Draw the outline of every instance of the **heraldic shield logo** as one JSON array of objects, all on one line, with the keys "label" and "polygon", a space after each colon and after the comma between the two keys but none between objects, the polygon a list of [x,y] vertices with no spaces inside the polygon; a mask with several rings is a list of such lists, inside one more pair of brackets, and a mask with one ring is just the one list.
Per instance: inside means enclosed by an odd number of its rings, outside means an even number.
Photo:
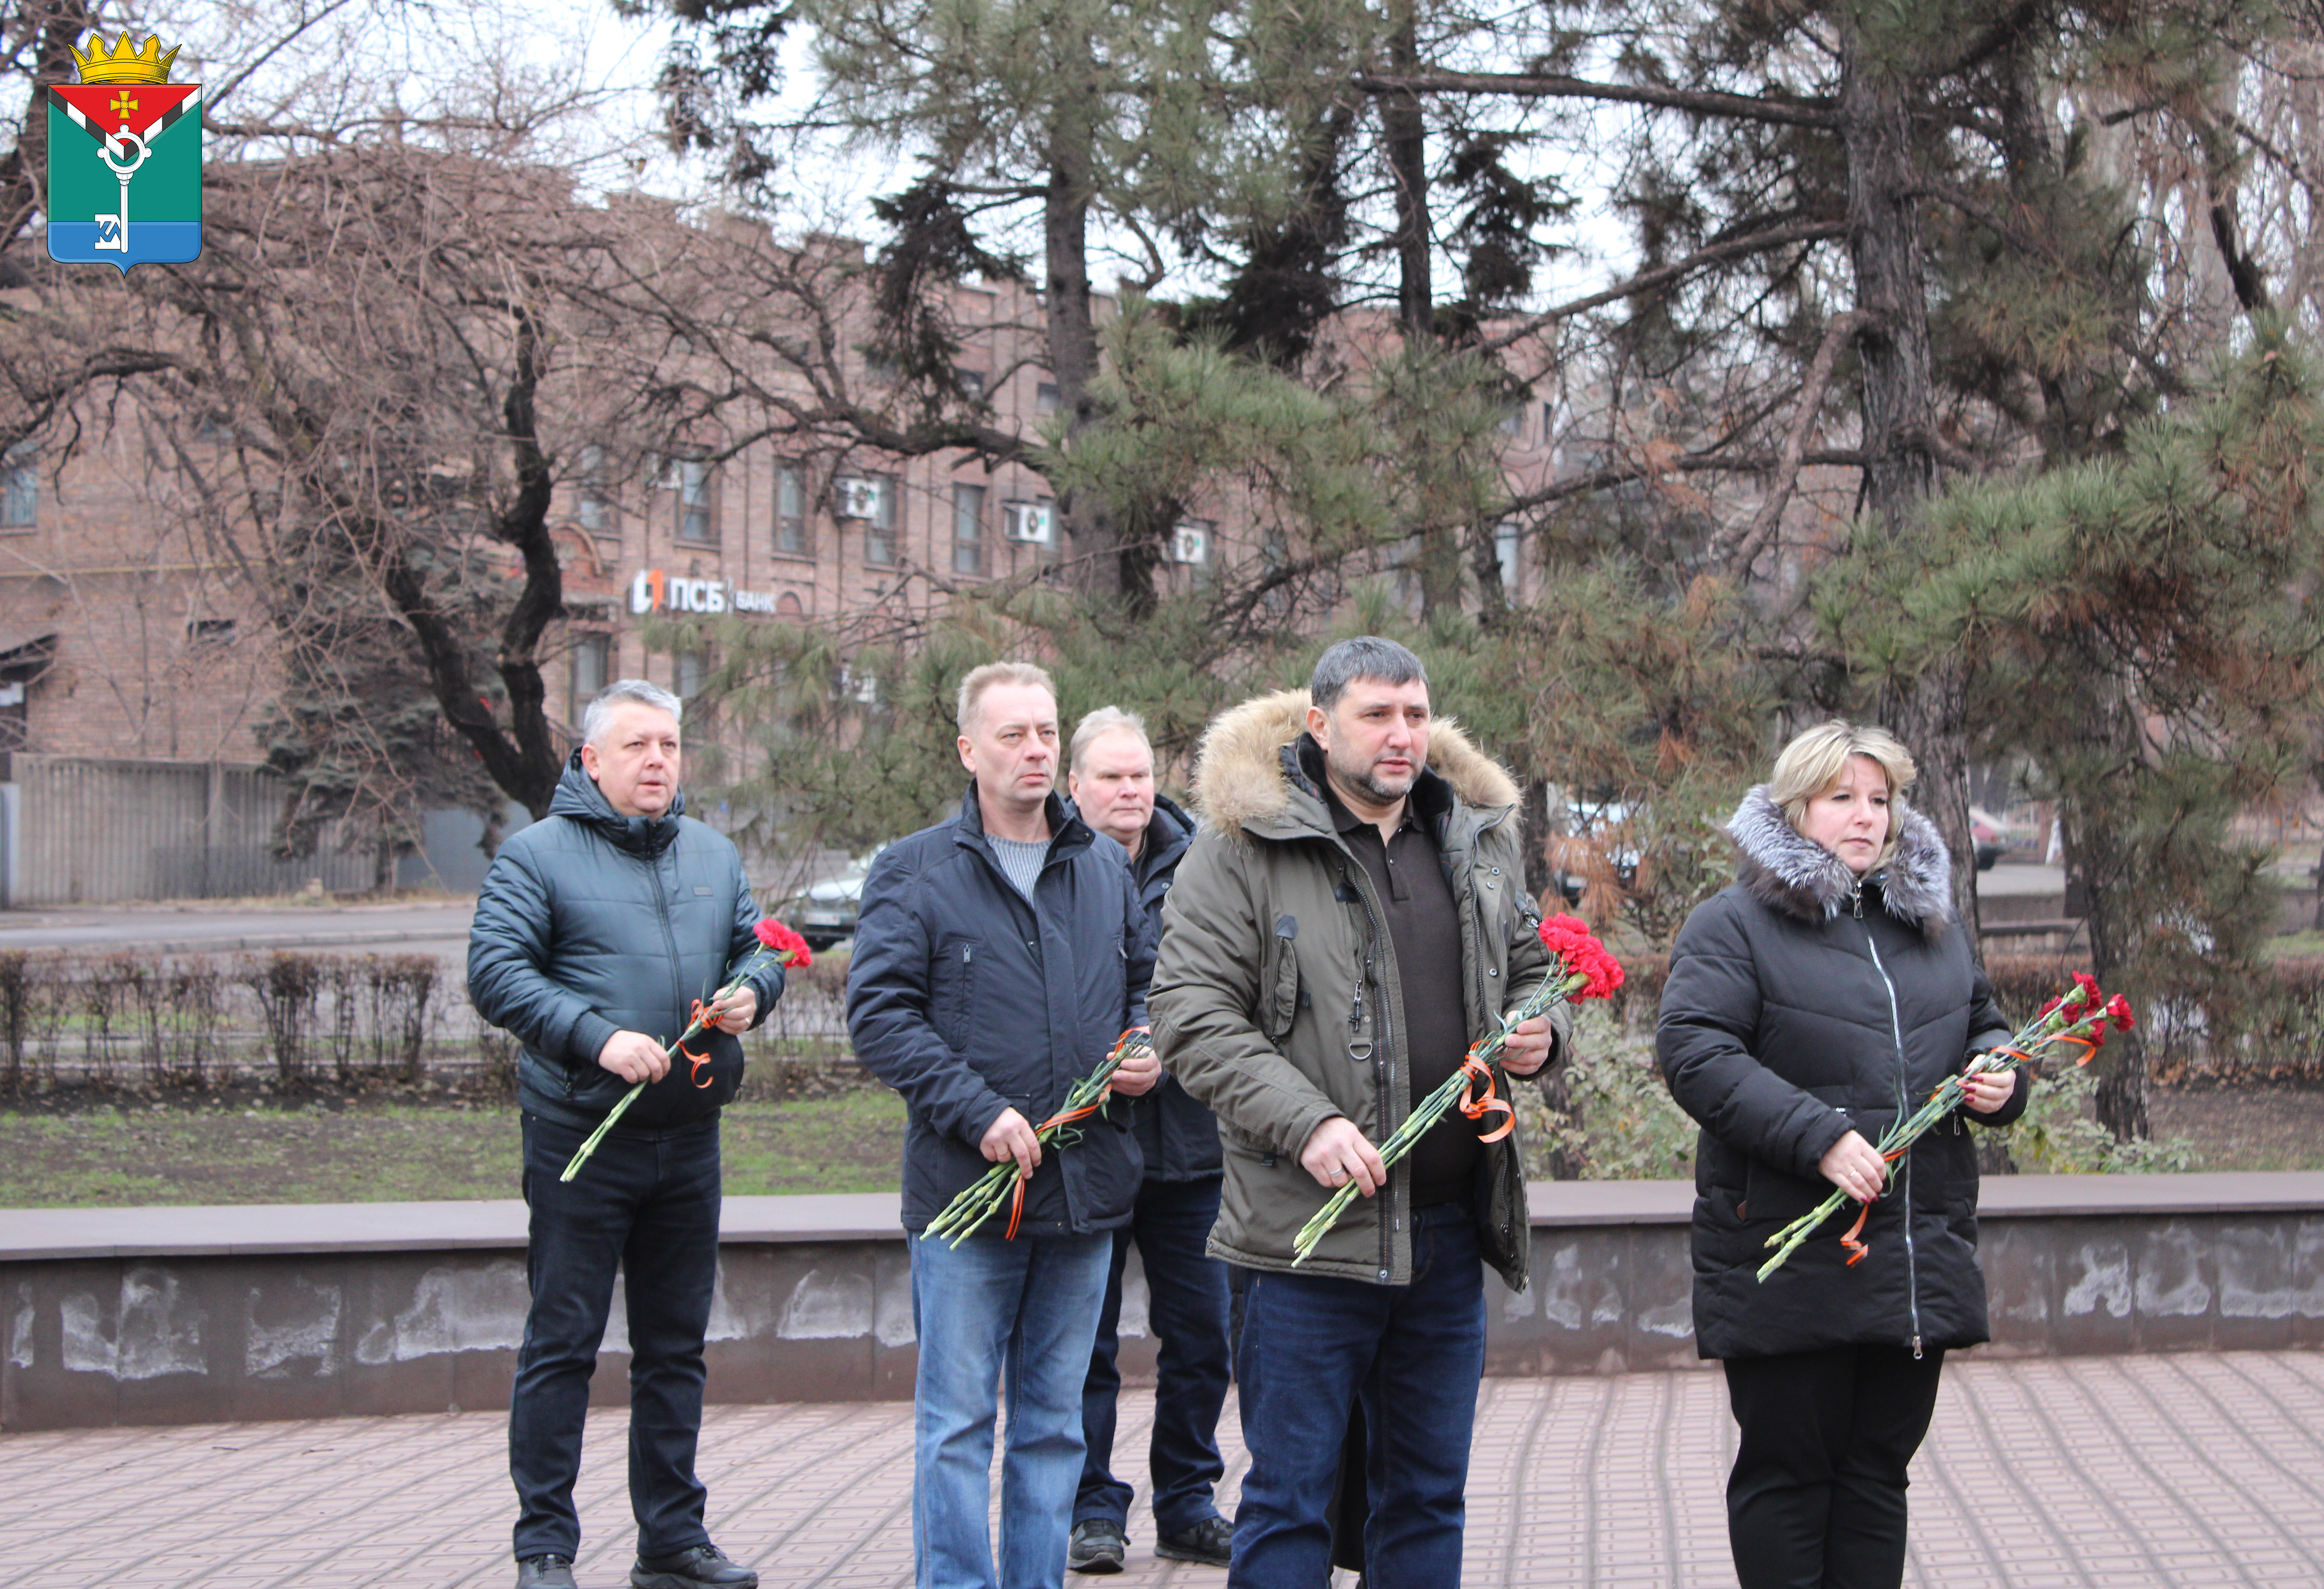
[{"label": "heraldic shield logo", "polygon": [[51,258],[62,263],[111,263],[125,273],[133,264],[190,263],[202,248],[200,86],[168,83],[168,69],[179,49],[161,53],[158,36],[149,37],[141,52],[125,32],[112,51],[93,33],[86,54],[75,48],[80,82],[48,85],[48,243]]}]

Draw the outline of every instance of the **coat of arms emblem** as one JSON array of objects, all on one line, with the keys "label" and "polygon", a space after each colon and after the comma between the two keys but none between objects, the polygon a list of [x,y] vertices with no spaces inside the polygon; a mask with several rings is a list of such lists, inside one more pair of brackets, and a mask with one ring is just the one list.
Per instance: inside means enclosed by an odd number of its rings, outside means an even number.
[{"label": "coat of arms emblem", "polygon": [[167,81],[177,47],[162,54],[158,34],[137,50],[126,32],[109,52],[100,35],[91,34],[87,53],[74,46],[80,82],[48,85],[48,243],[51,257],[61,263],[110,263],[124,272],[140,263],[172,263],[194,261],[202,248],[200,86]]}]

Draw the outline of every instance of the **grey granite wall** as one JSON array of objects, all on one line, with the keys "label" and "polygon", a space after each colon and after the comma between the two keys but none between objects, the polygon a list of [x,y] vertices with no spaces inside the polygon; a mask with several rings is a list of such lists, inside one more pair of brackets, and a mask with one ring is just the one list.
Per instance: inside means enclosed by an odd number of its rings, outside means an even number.
[{"label": "grey granite wall", "polygon": [[[478,1409],[504,1404],[527,1307],[521,1204],[0,1214],[0,1430]],[[2023,1178],[1988,1184],[1982,1240],[1997,1352],[2024,1355],[2324,1346],[2324,1176]],[[728,1210],[708,1353],[712,1400],[730,1402],[908,1398],[915,1359],[908,1259],[892,1198],[735,1198]],[[1497,1374],[1602,1373],[1693,1364],[1683,1184],[1609,1183],[1537,1188],[1533,1286],[1516,1295],[1489,1279],[1489,1369]],[[1133,1263],[1124,1303],[1124,1371],[1133,1381],[1151,1376],[1143,1280]],[[594,1390],[608,1405],[625,1398],[626,1342],[617,1303]]]}]

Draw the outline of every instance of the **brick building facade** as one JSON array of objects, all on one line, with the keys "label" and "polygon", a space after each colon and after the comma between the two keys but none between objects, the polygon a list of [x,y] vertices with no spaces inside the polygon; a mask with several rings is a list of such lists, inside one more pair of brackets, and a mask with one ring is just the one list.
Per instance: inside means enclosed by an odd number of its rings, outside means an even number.
[{"label": "brick building facade", "polygon": [[[642,676],[690,696],[707,660],[648,651],[641,631],[656,614],[727,612],[743,618],[833,620],[887,608],[925,612],[960,586],[1019,575],[1060,556],[1062,535],[1046,481],[1019,464],[991,467],[965,454],[803,460],[766,440],[709,466],[679,449],[644,482],[600,490],[569,465],[553,512],[568,617],[549,635],[545,662],[550,714],[571,729],[589,696],[612,678]],[[109,758],[254,762],[263,753],[254,731],[277,683],[268,622],[225,555],[165,512],[172,483],[138,424],[117,421],[83,430],[69,456],[29,443],[0,464],[0,750]],[[1056,393],[1033,358],[1041,316],[1030,290],[1005,282],[956,287],[955,317],[972,333],[960,356],[963,379],[985,395],[996,427],[1028,433],[1056,407]],[[1230,502],[1198,507],[1173,538],[1164,581],[1186,582],[1264,551]],[[1541,480],[1554,467],[1548,411],[1533,403],[1511,410],[1503,448],[1513,490]],[[1511,599],[1527,600],[1536,582],[1509,532],[1500,559]]]}]

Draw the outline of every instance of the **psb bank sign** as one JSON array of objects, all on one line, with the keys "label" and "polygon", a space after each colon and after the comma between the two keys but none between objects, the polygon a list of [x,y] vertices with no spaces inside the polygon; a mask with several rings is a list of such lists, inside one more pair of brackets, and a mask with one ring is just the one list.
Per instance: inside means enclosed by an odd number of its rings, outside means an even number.
[{"label": "psb bank sign", "polygon": [[776,593],[738,589],[726,581],[667,576],[662,569],[641,569],[634,576],[630,594],[630,606],[633,614],[667,612],[719,615],[729,612],[772,614],[778,609]]},{"label": "psb bank sign", "polygon": [[125,32],[109,53],[100,35],[92,33],[87,53],[72,46],[81,81],[48,85],[48,243],[51,257],[61,263],[110,263],[124,273],[137,263],[190,263],[202,248],[200,86],[169,84],[168,69],[179,49],[161,53],[158,36],[150,36],[141,52]]}]

